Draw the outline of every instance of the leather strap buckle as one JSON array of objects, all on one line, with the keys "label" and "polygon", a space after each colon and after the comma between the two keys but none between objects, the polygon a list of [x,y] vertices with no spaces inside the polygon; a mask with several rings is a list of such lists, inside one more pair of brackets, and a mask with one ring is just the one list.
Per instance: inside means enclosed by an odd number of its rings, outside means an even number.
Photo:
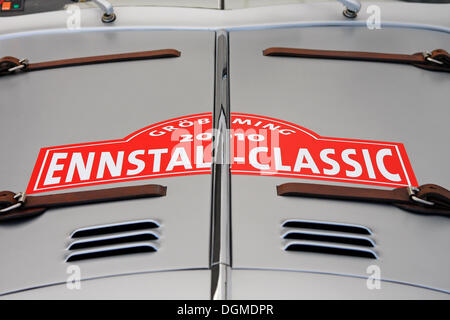
[{"label": "leather strap buckle", "polygon": [[28,67],[29,63],[28,59],[22,59],[20,60],[14,57],[10,57],[8,56],[0,59],[0,75],[4,75],[11,74],[17,71],[22,71],[26,69]]},{"label": "leather strap buckle", "polygon": [[425,59],[426,60],[433,63],[437,64],[442,65],[445,63],[432,57],[432,54],[429,52],[423,52],[423,55]]},{"label": "leather strap buckle", "polygon": [[432,64],[437,65],[443,67],[450,67],[450,57],[449,53],[442,49],[437,49],[430,52],[424,52],[422,53],[425,60],[432,63]]},{"label": "leather strap buckle", "polygon": [[15,201],[9,201],[10,204],[4,208],[0,210],[0,213],[3,213],[11,211],[21,207],[25,202],[26,198],[26,194],[23,192],[18,192],[11,198]]},{"label": "leather strap buckle", "polygon": [[419,197],[416,195],[420,190],[419,188],[415,187],[407,187],[407,189],[409,196],[411,200],[421,204],[429,206],[433,206],[434,204],[434,202],[428,201]]},{"label": "leather strap buckle", "polygon": [[8,72],[12,73],[16,71],[24,69],[28,67],[29,63],[28,59],[21,59],[23,60],[19,60],[19,64],[15,66],[8,69]]}]

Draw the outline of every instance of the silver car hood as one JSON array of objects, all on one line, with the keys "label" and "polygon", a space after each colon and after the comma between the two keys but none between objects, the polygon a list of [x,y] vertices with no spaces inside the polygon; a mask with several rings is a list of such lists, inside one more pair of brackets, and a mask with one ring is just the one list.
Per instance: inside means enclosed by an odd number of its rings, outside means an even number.
[{"label": "silver car hood", "polygon": [[[349,20],[342,16],[340,3],[327,3],[286,5],[230,10],[148,7],[116,7],[117,21],[112,25],[101,24],[98,8],[81,9],[81,29],[66,29],[67,11],[58,11],[0,19],[0,56],[12,56],[40,61],[167,48],[179,49],[183,54],[177,59],[141,61],[57,69],[0,78],[2,116],[0,120],[0,175],[3,189],[22,191],[28,185],[40,148],[119,139],[149,125],[189,115],[214,112],[217,105],[218,34],[226,34],[228,39],[229,108],[231,112],[264,116],[294,123],[327,137],[400,142],[404,145],[418,181],[450,187],[450,150],[448,146],[448,90],[450,82],[448,75],[400,65],[344,61],[302,60],[264,57],[261,51],[269,47],[298,47],[319,49],[405,53],[441,48],[450,51],[450,5],[407,4],[393,2],[365,3],[357,19]],[[391,298],[450,298],[449,218],[417,215],[387,205],[301,198],[284,198],[276,196],[276,186],[286,182],[319,182],[314,180],[272,176],[231,175],[230,189],[221,191],[231,216],[223,218],[219,227],[214,222],[214,191],[218,182],[210,173],[114,183],[104,187],[155,183],[167,186],[167,197],[54,209],[32,219],[0,224],[0,298],[68,298],[206,299]],[[69,262],[74,232],[80,229],[151,220],[159,226],[153,230],[158,239],[152,242],[154,252]],[[377,259],[284,250],[289,241],[282,236],[292,230],[282,224],[291,220],[342,225],[354,225],[371,231],[363,237],[374,244],[370,249]],[[365,10],[371,3],[382,8],[382,29],[367,29]],[[72,265],[78,266],[81,273],[81,290],[67,288]],[[220,241],[227,241],[228,256],[215,259],[215,250],[221,247]],[[382,288],[369,288],[373,270],[378,270]],[[229,238],[218,237],[213,230],[231,230]],[[215,295],[218,284],[223,285],[223,294]],[[72,190],[92,190],[100,187],[90,186]],[[324,182],[336,185],[347,185],[342,182]]]}]

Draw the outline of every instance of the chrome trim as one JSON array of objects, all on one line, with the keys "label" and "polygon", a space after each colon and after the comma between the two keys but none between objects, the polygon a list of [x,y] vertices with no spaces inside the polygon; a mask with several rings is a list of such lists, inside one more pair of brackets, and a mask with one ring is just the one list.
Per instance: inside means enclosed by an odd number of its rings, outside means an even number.
[{"label": "chrome trim", "polygon": [[212,294],[211,300],[226,300],[230,298],[228,293],[231,279],[230,274],[231,269],[228,265],[220,263],[213,266],[211,273],[218,278],[215,279],[216,287]]},{"label": "chrome trim", "polygon": [[230,201],[231,187],[230,152],[230,138],[229,134],[230,124],[229,85],[229,49],[228,34],[225,30],[216,32],[215,61],[215,87],[213,120],[214,140],[212,174],[212,207],[211,246],[210,261],[212,273],[211,278],[211,299],[218,300],[224,300],[228,299],[228,288],[229,282],[228,271],[231,266],[231,199]]},{"label": "chrome trim", "polygon": [[109,15],[115,14],[114,13],[114,9],[112,5],[106,0],[92,0],[96,5],[100,7],[104,14]]}]

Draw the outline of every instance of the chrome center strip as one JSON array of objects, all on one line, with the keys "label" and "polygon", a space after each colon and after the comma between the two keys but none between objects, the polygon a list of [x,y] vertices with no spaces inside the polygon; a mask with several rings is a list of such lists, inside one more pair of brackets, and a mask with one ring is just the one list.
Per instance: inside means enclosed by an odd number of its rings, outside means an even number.
[{"label": "chrome center strip", "polygon": [[211,268],[212,272],[211,293],[211,298],[215,300],[225,300],[228,298],[229,274],[229,270],[231,266],[231,202],[230,197],[231,193],[230,148],[230,116],[229,93],[229,61],[228,32],[219,30],[216,34],[216,42],[215,89],[215,96],[213,118],[214,140],[212,174],[212,215],[211,238]]}]

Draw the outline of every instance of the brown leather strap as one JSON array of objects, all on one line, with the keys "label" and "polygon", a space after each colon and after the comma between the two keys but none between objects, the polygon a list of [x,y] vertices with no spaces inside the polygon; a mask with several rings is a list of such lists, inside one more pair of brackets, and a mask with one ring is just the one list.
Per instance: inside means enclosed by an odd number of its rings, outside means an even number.
[{"label": "brown leather strap", "polygon": [[0,75],[14,74],[18,71],[33,71],[47,69],[84,65],[115,62],[163,58],[178,57],[181,55],[180,51],[172,49],[165,49],[163,50],[158,50],[128,53],[107,55],[86,57],[78,58],[57,60],[37,63],[30,63],[25,60],[20,60],[14,57],[4,57],[0,59]]},{"label": "brown leather strap", "polygon": [[291,196],[321,198],[381,203],[392,204],[402,209],[416,213],[435,215],[442,215],[450,217],[450,191],[437,185],[431,184],[427,184],[420,187],[418,189],[405,187],[388,190],[327,185],[304,183],[288,183],[277,186],[277,194],[280,196]]},{"label": "brown leather strap", "polygon": [[[105,202],[117,201],[142,198],[156,197],[165,196],[167,187],[152,184],[151,185],[131,186],[97,190],[65,193],[40,196],[27,196],[22,200],[19,195],[9,191],[4,191],[0,192],[0,211],[5,211],[0,213],[0,221],[16,218],[28,217],[34,215],[39,214],[50,208],[63,207]],[[9,207],[14,209],[8,211]]]},{"label": "brown leather strap", "polygon": [[440,49],[434,50],[430,53],[417,53],[409,55],[405,54],[396,54],[369,52],[347,51],[321,50],[293,48],[272,47],[263,51],[263,56],[278,56],[293,57],[310,58],[329,59],[350,60],[393,63],[407,64],[433,71],[450,72],[450,55],[444,50]]},{"label": "brown leather strap", "polygon": [[400,189],[387,190],[339,186],[303,183],[287,183],[277,186],[277,194],[280,196],[298,196],[335,199],[350,200],[365,201],[385,203],[392,203],[396,202],[405,203],[409,203],[410,199],[407,190],[402,188]]}]

